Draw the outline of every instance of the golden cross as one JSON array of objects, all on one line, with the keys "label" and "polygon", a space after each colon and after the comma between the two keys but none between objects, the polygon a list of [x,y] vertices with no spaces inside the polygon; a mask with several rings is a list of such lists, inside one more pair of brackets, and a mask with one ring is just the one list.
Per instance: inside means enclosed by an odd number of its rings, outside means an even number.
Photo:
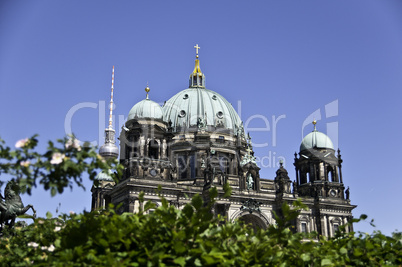
[{"label": "golden cross", "polygon": [[200,48],[198,45],[197,43],[196,46],[193,47],[196,49],[196,55],[198,58],[198,51]]}]

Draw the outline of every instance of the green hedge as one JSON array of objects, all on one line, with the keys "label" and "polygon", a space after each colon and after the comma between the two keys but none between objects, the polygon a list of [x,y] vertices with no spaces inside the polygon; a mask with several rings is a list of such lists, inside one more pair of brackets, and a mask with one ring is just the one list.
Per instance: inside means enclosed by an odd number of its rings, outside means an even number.
[{"label": "green hedge", "polygon": [[[280,217],[275,216],[276,225],[270,225],[267,230],[253,231],[250,227],[239,222],[227,222],[224,218],[213,217],[210,211],[217,195],[217,191],[214,187],[210,193],[210,200],[206,206],[198,194],[181,210],[169,205],[165,199],[161,198],[162,204],[157,209],[153,203],[144,203],[144,209],[136,214],[116,214],[113,207],[101,212],[86,212],[82,214],[62,215],[56,218],[49,214],[44,218],[35,219],[33,224],[25,226],[21,221],[12,229],[4,228],[0,238],[0,266],[191,266],[343,266],[347,265],[374,266],[402,266],[402,233],[394,233],[391,238],[376,231],[372,234],[348,233],[341,227],[335,238],[328,239],[322,238],[316,239],[316,233],[307,234],[291,232],[291,222],[298,216],[299,210],[305,208],[301,202],[297,201],[290,207],[285,204],[282,208],[283,212]],[[73,136],[58,140],[56,144],[49,140],[47,152],[39,153],[35,151],[38,141],[34,135],[31,139],[22,139],[15,144],[16,150],[9,149],[0,138],[0,174],[12,175],[21,188],[21,192],[30,194],[32,188],[39,184],[53,195],[63,192],[64,188],[76,185],[83,187],[81,175],[87,173],[90,179],[94,179],[97,170],[113,168],[117,170],[113,178],[117,180],[123,168],[114,161],[108,162],[97,154],[96,149],[86,144],[79,144]],[[225,185],[226,194],[230,195],[230,189]],[[148,215],[150,209],[155,210]],[[6,181],[0,181],[0,186]]]},{"label": "green hedge", "polygon": [[[370,235],[366,234],[346,233],[341,229],[335,238],[314,240],[315,234],[293,233],[288,227],[303,206],[298,200],[291,207],[284,205],[284,219],[276,217],[278,224],[269,226],[267,230],[253,231],[250,227],[239,222],[227,222],[220,217],[216,218],[209,212],[217,191],[213,188],[212,201],[204,208],[201,197],[197,195],[181,210],[169,205],[162,197],[162,205],[156,209],[151,202],[144,204],[144,210],[136,214],[117,215],[112,208],[102,212],[87,212],[82,214],[64,215],[54,218],[37,218],[33,224],[6,231],[0,239],[0,266],[25,266],[29,265],[46,266],[343,266],[348,265],[371,266],[400,266],[402,262],[402,233],[396,233],[391,237],[375,232]],[[151,214],[146,213],[150,209],[155,209]]]}]

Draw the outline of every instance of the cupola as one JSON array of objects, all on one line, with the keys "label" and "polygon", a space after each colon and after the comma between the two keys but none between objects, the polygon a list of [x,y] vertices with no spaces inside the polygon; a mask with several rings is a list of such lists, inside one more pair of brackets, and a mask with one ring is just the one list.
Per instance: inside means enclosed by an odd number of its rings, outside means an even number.
[{"label": "cupola", "polygon": [[128,115],[128,120],[134,119],[137,118],[146,118],[162,120],[163,119],[163,115],[162,108],[159,104],[149,99],[149,93],[150,89],[148,85],[145,89],[146,93],[146,99],[143,100],[134,105],[130,111]]},{"label": "cupola", "polygon": [[200,48],[197,43],[194,47],[196,50],[196,55],[195,66],[193,71],[190,75],[189,82],[189,87],[198,87],[205,88],[205,76],[201,71],[200,67],[198,51]]},{"label": "cupola", "polygon": [[332,142],[330,138],[325,134],[316,130],[316,121],[313,121],[314,129],[311,133],[307,134],[303,139],[300,146],[300,152],[316,148],[330,149],[334,150],[334,147]]}]

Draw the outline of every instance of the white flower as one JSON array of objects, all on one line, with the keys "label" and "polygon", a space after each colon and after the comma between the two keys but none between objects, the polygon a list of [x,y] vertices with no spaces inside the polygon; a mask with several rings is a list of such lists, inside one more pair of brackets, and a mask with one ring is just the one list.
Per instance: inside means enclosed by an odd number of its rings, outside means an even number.
[{"label": "white flower", "polygon": [[52,164],[60,164],[63,160],[65,157],[65,155],[58,152],[57,152],[53,154],[52,157],[51,161],[49,162]]},{"label": "white flower", "polygon": [[29,139],[27,138],[23,139],[22,139],[16,142],[15,147],[17,148],[21,148],[25,146],[26,146],[29,141]]},{"label": "white flower", "polygon": [[54,231],[57,232],[61,230],[61,227],[57,226],[58,227],[55,227]]},{"label": "white flower", "polygon": [[30,242],[29,241],[28,246],[36,248],[40,245],[34,242]]},{"label": "white flower", "polygon": [[69,215],[74,215],[76,213],[73,211],[68,212],[71,214]]},{"label": "white flower", "polygon": [[79,140],[75,139],[68,139],[68,140],[65,145],[66,150],[67,149],[72,148],[78,149],[76,150],[81,151],[81,148]]},{"label": "white flower", "polygon": [[20,162],[20,166],[27,167],[30,165],[30,161],[28,160],[26,161],[22,161]]},{"label": "white flower", "polygon": [[52,252],[56,249],[55,248],[53,244],[49,246],[47,250],[50,252]]}]

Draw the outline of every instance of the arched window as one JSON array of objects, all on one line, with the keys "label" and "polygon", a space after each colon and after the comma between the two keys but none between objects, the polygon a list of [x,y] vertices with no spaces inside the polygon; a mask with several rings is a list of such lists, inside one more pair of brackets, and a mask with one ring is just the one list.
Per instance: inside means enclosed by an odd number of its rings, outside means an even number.
[{"label": "arched window", "polygon": [[158,159],[159,153],[159,145],[157,141],[153,140],[152,139],[149,143],[148,148],[148,156],[149,158]]},{"label": "arched window", "polygon": [[342,221],[341,218],[337,217],[339,218],[334,218],[331,220],[330,221],[331,226],[330,229],[330,233],[329,233],[331,237],[334,237],[335,236],[337,231],[339,231],[339,227],[342,225]]},{"label": "arched window", "polygon": [[331,167],[328,167],[328,180],[332,182],[335,182],[333,174],[333,171]]},{"label": "arched window", "polygon": [[334,171],[334,169],[330,166],[329,165],[327,169],[328,177],[328,181],[335,182],[339,182]]},{"label": "arched window", "polygon": [[298,232],[305,233],[307,233],[311,231],[310,229],[309,218],[307,216],[303,216],[298,219],[299,223],[298,224]]}]

